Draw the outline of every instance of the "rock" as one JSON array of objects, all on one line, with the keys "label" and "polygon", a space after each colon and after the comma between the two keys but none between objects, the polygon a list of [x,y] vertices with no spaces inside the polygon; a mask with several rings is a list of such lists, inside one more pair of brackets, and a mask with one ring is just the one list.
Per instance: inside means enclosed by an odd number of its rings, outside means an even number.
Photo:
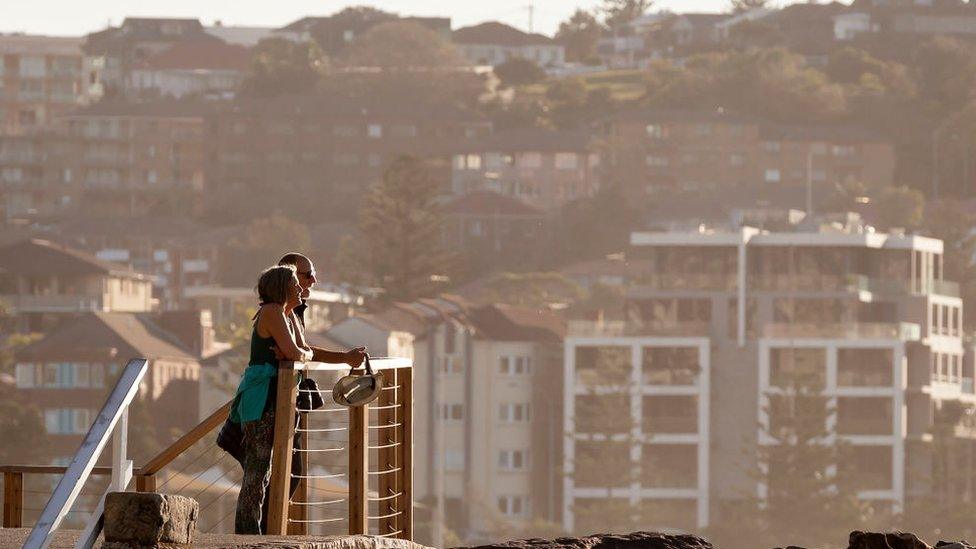
[{"label": "rock", "polygon": [[941,549],[974,549],[974,547],[965,540],[958,542],[948,542],[939,540],[935,547]]},{"label": "rock", "polygon": [[898,532],[879,533],[854,531],[850,533],[849,542],[849,549],[933,549],[928,544],[922,541],[914,534]]},{"label": "rock", "polygon": [[195,500],[182,496],[151,493],[121,492],[108,493],[105,501],[104,526],[105,547],[155,547],[161,543],[172,544],[191,544],[199,511],[199,504]]},{"label": "rock", "polygon": [[510,541],[496,544],[473,547],[468,549],[516,549],[520,548],[547,549],[565,548],[570,549],[691,549],[714,549],[710,542],[692,535],[672,535],[649,532],[637,532],[629,534],[599,534],[578,538],[559,538],[552,540],[533,539]]}]

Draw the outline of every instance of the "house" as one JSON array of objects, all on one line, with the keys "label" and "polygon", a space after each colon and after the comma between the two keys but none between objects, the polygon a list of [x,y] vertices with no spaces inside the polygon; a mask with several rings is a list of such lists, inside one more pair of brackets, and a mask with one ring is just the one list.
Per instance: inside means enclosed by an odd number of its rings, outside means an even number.
[{"label": "house", "polygon": [[[151,426],[161,435],[173,429],[184,432],[197,424],[198,415],[196,398],[187,400],[187,394],[195,394],[200,372],[198,357],[183,346],[178,338],[161,327],[149,313],[90,312],[82,314],[52,330],[41,340],[24,347],[16,355],[16,381],[18,390],[27,395],[42,409],[46,432],[52,445],[50,463],[66,464],[74,454],[125,365],[130,359],[142,357],[150,360],[150,368],[140,387],[134,414],[147,414],[137,422]],[[166,438],[159,437],[146,444],[130,444],[129,454],[139,463],[144,463],[165,445]]]},{"label": "house", "polygon": [[130,72],[140,66],[142,62],[160,53],[181,42],[221,41],[207,33],[198,19],[163,18],[141,18],[127,17],[119,27],[110,27],[89,34],[85,37],[82,49],[91,64],[100,69],[101,82],[105,92],[126,93]]},{"label": "house", "polygon": [[535,33],[526,33],[508,25],[495,21],[490,21],[475,26],[459,28],[453,32],[452,40],[465,59],[475,64],[496,66],[516,57],[529,60],[541,67],[559,67],[565,63],[565,48],[550,37]]},{"label": "house", "polygon": [[40,330],[50,326],[58,316],[71,316],[86,312],[149,312],[155,307],[150,277],[120,265],[101,260],[90,254],[46,240],[31,238],[0,247],[0,299],[23,320],[25,329]]},{"label": "house", "polygon": [[221,97],[231,97],[239,90],[251,63],[251,52],[245,47],[212,40],[179,41],[166,50],[142,60],[134,66],[127,77],[126,89],[136,96],[156,96],[178,98],[189,95],[207,95]]},{"label": "house", "polygon": [[0,134],[21,134],[49,127],[58,116],[98,97],[97,91],[90,88],[89,69],[83,59],[81,38],[14,34],[0,34],[0,59],[4,60],[0,65],[0,86],[6,93],[0,93]]},{"label": "house", "polygon": [[834,18],[834,36],[839,41],[849,41],[863,34],[887,33],[914,36],[948,36],[971,37],[976,34],[976,15],[969,5],[932,2],[895,2],[885,1],[865,2],[853,3],[850,9],[838,14]]},{"label": "house", "polygon": [[457,143],[452,166],[452,190],[455,195],[483,192],[492,192],[513,198],[536,208],[549,212],[556,211],[568,202],[594,195],[599,187],[596,171],[600,161],[589,134],[581,132],[553,131],[538,129],[520,129],[495,132],[479,139]]}]

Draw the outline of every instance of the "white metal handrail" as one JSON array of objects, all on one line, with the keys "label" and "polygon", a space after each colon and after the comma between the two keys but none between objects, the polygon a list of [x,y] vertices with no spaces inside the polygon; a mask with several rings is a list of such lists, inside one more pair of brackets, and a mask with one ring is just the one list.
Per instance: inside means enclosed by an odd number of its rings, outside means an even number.
[{"label": "white metal handrail", "polygon": [[148,370],[149,361],[144,358],[130,360],[95,420],[78,450],[31,531],[24,545],[24,549],[46,549],[51,542],[55,533],[77,498],[108,441],[113,434],[112,479],[83,533],[74,547],[87,549],[93,546],[99,533],[106,493],[124,490],[132,477],[132,462],[126,458],[128,407],[137,393],[141,382]]}]

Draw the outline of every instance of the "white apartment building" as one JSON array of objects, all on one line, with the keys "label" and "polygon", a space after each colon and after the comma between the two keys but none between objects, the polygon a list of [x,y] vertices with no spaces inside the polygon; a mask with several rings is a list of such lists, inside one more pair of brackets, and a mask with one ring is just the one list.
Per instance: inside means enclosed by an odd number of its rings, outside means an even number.
[{"label": "white apartment building", "polygon": [[[748,457],[761,445],[776,444],[773,434],[791,409],[790,374],[811,374],[830,411],[823,417],[831,439],[848,442],[858,495],[884,510],[897,510],[933,490],[933,426],[955,407],[974,409],[973,371],[963,363],[962,304],[957,285],[943,279],[943,242],[916,235],[878,233],[857,223],[823,223],[806,220],[802,230],[770,232],[747,227],[723,231],[633,233],[628,260],[642,267],[628,275],[625,306],[582,324],[572,322],[566,348],[564,468],[569,472],[564,484],[563,523],[569,530],[584,531],[585,507],[625,498],[648,525],[691,530],[718,520],[722,509],[750,492],[765,495],[765,488],[746,472],[756,465]],[[609,491],[603,486],[588,486],[580,455],[581,444],[597,436],[586,428],[601,409],[579,405],[588,398],[608,398],[615,393],[603,387],[608,367],[585,353],[623,353],[618,361],[628,377],[616,392],[631,421],[629,432],[615,434],[626,449],[633,474]],[[686,481],[679,486],[655,486],[639,473],[653,466],[654,442],[687,445],[696,448],[672,449],[672,464],[656,467]],[[655,367],[654,353],[687,353],[681,376],[661,375],[650,383],[646,374]],[[680,434],[655,430],[655,414],[665,419],[681,416],[690,429]],[[974,446],[966,413],[951,429],[961,449]],[[648,407],[649,398],[664,395],[698,399],[696,406],[678,402]],[[697,476],[691,476],[692,455],[696,458]],[[595,387],[586,382],[587,375],[598,380]]]}]

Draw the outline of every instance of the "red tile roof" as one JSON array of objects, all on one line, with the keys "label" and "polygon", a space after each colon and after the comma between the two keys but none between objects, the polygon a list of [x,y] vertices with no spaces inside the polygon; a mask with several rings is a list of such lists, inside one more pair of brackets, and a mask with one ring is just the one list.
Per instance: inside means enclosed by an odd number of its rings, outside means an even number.
[{"label": "red tile roof", "polygon": [[133,271],[122,265],[107,262],[85,252],[67,247],[47,240],[33,238],[0,247],[0,268],[9,273],[28,276],[35,275],[61,276],[68,275],[105,275],[138,279],[148,278],[144,275]]},{"label": "red tile roof", "polygon": [[243,71],[248,68],[251,57],[250,51],[244,47],[213,40],[196,40],[190,41],[178,42],[168,49],[147,59],[143,64],[143,68],[154,70],[216,70]]},{"label": "red tile roof", "polygon": [[493,304],[476,309],[470,312],[467,319],[481,337],[497,341],[528,341],[561,342],[566,333],[566,325],[563,319],[548,309],[535,309],[502,304]]}]

